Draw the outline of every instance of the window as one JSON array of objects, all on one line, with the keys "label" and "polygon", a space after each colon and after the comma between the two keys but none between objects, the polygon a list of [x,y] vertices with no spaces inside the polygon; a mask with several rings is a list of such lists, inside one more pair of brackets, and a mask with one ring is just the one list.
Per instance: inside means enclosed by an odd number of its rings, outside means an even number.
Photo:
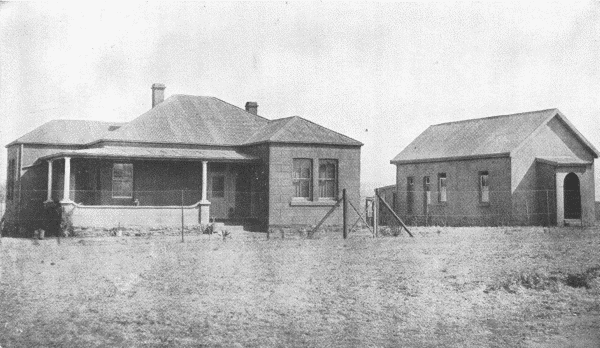
[{"label": "window", "polygon": [[446,185],[447,187],[447,182],[446,173],[442,173],[438,174],[438,202],[443,203],[447,202],[447,190]]},{"label": "window", "polygon": [[112,198],[133,198],[133,164],[129,163],[113,163],[112,190]]},{"label": "window", "polygon": [[15,171],[16,169],[15,159],[11,159],[9,162],[8,168],[7,179],[7,185],[6,189],[7,191],[6,196],[7,200],[12,200],[14,196]]},{"label": "window", "polygon": [[489,186],[488,173],[489,172],[485,171],[483,172],[479,172],[479,184],[480,202],[485,203],[489,203]]},{"label": "window", "polygon": [[212,179],[212,197],[215,198],[224,198],[225,194],[225,176],[221,175],[217,175],[219,176],[213,176]]},{"label": "window", "polygon": [[305,199],[310,200],[312,196],[312,159],[293,159],[293,184],[295,189],[294,196],[296,198],[301,198]]},{"label": "window", "polygon": [[430,203],[431,205],[431,197],[430,180],[429,176],[425,176],[423,179],[423,183],[425,198],[425,204],[429,205]]},{"label": "window", "polygon": [[319,160],[319,197],[324,198],[335,199],[337,196],[337,160],[325,159],[323,160]]}]

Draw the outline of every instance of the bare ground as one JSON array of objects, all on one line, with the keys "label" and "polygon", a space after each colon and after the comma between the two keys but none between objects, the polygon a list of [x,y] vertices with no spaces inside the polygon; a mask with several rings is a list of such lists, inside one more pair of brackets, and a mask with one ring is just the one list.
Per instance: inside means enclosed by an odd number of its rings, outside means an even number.
[{"label": "bare ground", "polygon": [[284,346],[337,347],[600,347],[600,229],[486,228],[414,228],[415,239],[404,236],[373,239],[364,234],[354,234],[344,241],[339,234],[321,233],[314,239],[266,239],[264,234],[238,233],[225,242],[215,237],[189,235],[184,243],[177,237],[152,237],[47,239],[43,241],[3,238],[0,247],[0,347],[91,347],[95,346],[132,347],[186,346],[191,347],[276,347]]}]

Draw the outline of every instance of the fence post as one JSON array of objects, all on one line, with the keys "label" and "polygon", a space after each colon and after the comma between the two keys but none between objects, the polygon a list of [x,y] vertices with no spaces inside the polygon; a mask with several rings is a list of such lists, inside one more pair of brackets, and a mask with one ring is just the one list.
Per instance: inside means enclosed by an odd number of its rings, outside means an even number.
[{"label": "fence post", "polygon": [[348,230],[348,202],[346,189],[345,188],[342,190],[343,206],[343,238],[345,239],[347,238]]},{"label": "fence post", "polygon": [[181,190],[181,232],[182,244],[184,241],[184,190]]},{"label": "fence post", "polygon": [[375,196],[373,202],[373,223],[374,235],[377,239],[378,235],[378,221],[379,217],[378,216],[379,210],[379,206],[378,189],[375,189]]}]

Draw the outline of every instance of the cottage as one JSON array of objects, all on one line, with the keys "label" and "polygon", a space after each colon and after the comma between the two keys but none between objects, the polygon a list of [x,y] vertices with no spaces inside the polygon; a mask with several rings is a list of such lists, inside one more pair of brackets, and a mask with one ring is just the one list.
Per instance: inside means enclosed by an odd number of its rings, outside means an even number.
[{"label": "cottage", "polygon": [[[187,223],[206,224],[213,219],[225,221],[238,221],[264,230],[272,226],[306,224],[314,224],[331,209],[342,189],[346,188],[351,200],[359,201],[360,161],[360,142],[316,124],[298,116],[269,120],[257,114],[258,103],[248,102],[242,109],[214,97],[174,95],[164,100],[165,85],[155,83],[152,87],[152,109],[128,123],[64,120],[50,121],[7,145],[8,152],[6,212],[4,218],[4,229],[13,232],[21,230],[27,233],[45,223],[44,203],[59,204],[75,226],[108,227],[132,225],[165,226],[181,224],[182,210]],[[332,224],[341,224],[341,214],[336,213],[327,221]]]},{"label": "cottage", "polygon": [[560,225],[569,224],[593,225],[595,220],[594,203],[594,159],[598,157],[598,152],[590,142],[584,138],[558,109],[544,110],[446,123],[430,126],[391,161],[396,167],[397,212],[409,221],[418,224],[483,225],[514,224]]}]

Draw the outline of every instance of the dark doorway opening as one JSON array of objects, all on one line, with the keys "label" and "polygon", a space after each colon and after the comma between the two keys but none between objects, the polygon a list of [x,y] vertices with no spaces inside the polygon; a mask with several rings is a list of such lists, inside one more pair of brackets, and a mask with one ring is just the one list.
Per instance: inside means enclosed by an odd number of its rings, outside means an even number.
[{"label": "dark doorway opening", "polygon": [[569,173],[564,180],[564,219],[581,219],[581,205],[580,186],[580,182],[578,176],[574,173]]}]

